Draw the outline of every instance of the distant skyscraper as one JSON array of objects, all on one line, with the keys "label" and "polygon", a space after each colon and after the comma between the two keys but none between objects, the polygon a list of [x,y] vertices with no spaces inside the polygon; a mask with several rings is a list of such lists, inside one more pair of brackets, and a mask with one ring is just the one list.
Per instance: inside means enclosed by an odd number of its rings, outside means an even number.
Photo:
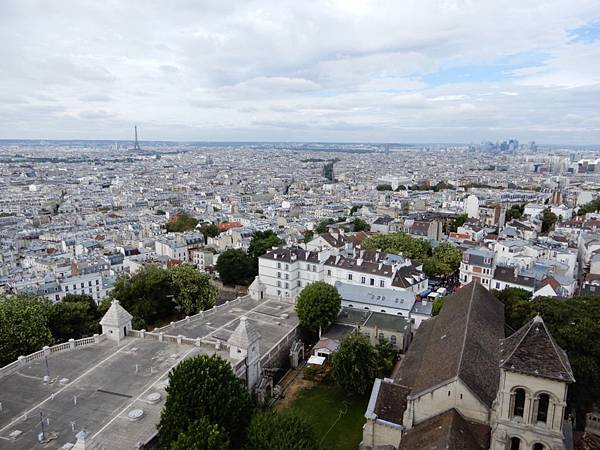
[{"label": "distant skyscraper", "polygon": [[137,150],[140,151],[141,149],[141,148],[138,141],[137,126],[136,124],[134,127],[135,135],[135,139],[134,146],[133,150]]}]

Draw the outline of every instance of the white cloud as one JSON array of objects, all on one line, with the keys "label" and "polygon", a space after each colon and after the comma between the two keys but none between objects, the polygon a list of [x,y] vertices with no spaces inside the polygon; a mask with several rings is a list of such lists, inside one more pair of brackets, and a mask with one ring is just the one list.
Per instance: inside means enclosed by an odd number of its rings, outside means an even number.
[{"label": "white cloud", "polygon": [[[138,123],[148,139],[270,139],[416,141],[473,141],[511,137],[561,142],[599,142],[600,42],[575,42],[568,33],[600,17],[597,0],[411,0],[399,1],[337,0],[321,1],[227,0],[119,1],[23,0],[0,3],[0,61],[0,137],[67,138],[129,138],[132,124]],[[460,78],[461,69],[480,78]],[[502,68],[501,61],[519,61]]]}]

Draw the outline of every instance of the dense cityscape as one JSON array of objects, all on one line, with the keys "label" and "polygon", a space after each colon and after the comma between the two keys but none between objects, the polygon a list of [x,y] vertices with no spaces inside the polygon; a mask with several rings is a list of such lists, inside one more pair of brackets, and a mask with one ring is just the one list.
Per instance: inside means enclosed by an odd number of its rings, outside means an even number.
[{"label": "dense cityscape", "polygon": [[305,0],[152,0],[2,0],[0,10],[0,450],[600,450],[600,10],[598,0]]}]

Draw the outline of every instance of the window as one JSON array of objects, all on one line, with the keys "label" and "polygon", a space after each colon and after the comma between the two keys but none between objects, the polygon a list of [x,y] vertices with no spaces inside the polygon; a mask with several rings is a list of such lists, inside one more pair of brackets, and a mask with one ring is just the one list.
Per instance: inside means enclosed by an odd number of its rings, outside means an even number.
[{"label": "window", "polygon": [[88,284],[88,286],[92,286],[92,281],[89,281]]},{"label": "window", "polygon": [[285,270],[289,270],[289,265],[287,264],[285,264]]},{"label": "window", "polygon": [[313,265],[313,272],[316,272],[317,268],[317,266],[315,265]]},{"label": "window", "polygon": [[96,279],[96,283],[94,284],[99,285],[99,281],[100,280]]},{"label": "window", "polygon": [[520,450],[521,448],[521,442],[519,438],[517,437],[512,437],[510,441],[510,450]]},{"label": "window", "polygon": [[372,278],[370,278],[370,285],[373,286],[375,285],[375,280]]},{"label": "window", "polygon": [[281,287],[281,281],[277,281],[277,287]]},{"label": "window", "polygon": [[383,332],[379,332],[378,337],[381,340],[383,340],[385,337]]},{"label": "window", "polygon": [[390,335],[390,343],[394,345],[396,345],[397,341],[396,335],[392,335],[391,337]]},{"label": "window", "polygon": [[535,445],[534,443],[533,450],[545,450],[545,446],[541,443],[536,443]]},{"label": "window", "polygon": [[331,276],[331,271],[329,268],[327,271],[327,275],[330,276]]},{"label": "window", "polygon": [[286,282],[285,284],[285,288],[288,289],[289,289],[289,283]]},{"label": "window", "polygon": [[285,272],[284,277],[286,280],[289,279],[289,275],[290,274],[286,273]]},{"label": "window", "polygon": [[385,280],[380,280],[380,287],[385,287]]},{"label": "window", "polygon": [[281,272],[277,272],[277,278],[281,278]]},{"label": "window", "polygon": [[525,391],[520,388],[515,390],[513,394],[514,396],[514,404],[512,414],[513,417],[523,417],[524,412],[525,400]]},{"label": "window", "polygon": [[277,263],[277,268],[280,269],[281,269],[281,263]]},{"label": "window", "polygon": [[69,290],[69,286],[65,285],[65,291],[68,292]]},{"label": "window", "polygon": [[352,275],[350,272],[348,275],[348,280],[352,280]]},{"label": "window", "polygon": [[549,404],[549,396],[546,394],[540,394],[537,400],[537,422],[541,422],[545,423],[547,421]]},{"label": "window", "polygon": [[498,282],[496,282],[496,287],[495,285],[496,289],[500,289],[500,283]]},{"label": "window", "polygon": [[81,286],[81,288],[84,288],[84,284],[82,281]]},{"label": "window", "polygon": [[363,277],[361,277],[361,284],[365,284],[366,283],[366,279],[363,275]]}]

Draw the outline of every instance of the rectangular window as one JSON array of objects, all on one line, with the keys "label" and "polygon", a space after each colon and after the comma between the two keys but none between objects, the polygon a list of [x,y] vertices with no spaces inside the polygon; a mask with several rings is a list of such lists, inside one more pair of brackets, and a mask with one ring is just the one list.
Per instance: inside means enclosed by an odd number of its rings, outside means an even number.
[{"label": "rectangular window", "polygon": [[277,264],[277,268],[280,269],[281,269],[281,263],[278,262]]},{"label": "rectangular window", "polygon": [[397,341],[396,335],[392,335],[391,337],[390,335],[390,343],[394,345],[396,345]]},{"label": "rectangular window", "polygon": [[496,289],[500,289],[500,283],[498,282],[496,282]]},{"label": "rectangular window", "polygon": [[361,283],[364,284],[366,283],[366,279],[363,275],[363,277],[361,277]]},{"label": "rectangular window", "polygon": [[88,284],[88,286],[92,286],[92,281],[89,281]]},{"label": "rectangular window", "polygon": [[281,272],[277,272],[277,278],[281,278]]},{"label": "rectangular window", "polygon": [[380,280],[380,287],[385,287],[385,280]]},{"label": "rectangular window", "polygon": [[281,287],[281,281],[277,281],[277,287]]},{"label": "rectangular window", "polygon": [[290,274],[286,273],[285,272],[284,277],[286,280],[289,279],[289,275]]},{"label": "rectangular window", "polygon": [[373,286],[375,285],[375,279],[371,278],[370,279],[370,285]]},{"label": "rectangular window", "polygon": [[286,282],[285,284],[285,288],[288,289],[289,289],[289,283]]},{"label": "rectangular window", "polygon": [[330,276],[331,276],[331,271],[329,268],[327,271],[327,275]]},{"label": "rectangular window", "polygon": [[289,265],[287,264],[285,264],[285,270],[289,270]]},{"label": "rectangular window", "polygon": [[348,275],[348,280],[352,280],[353,278],[352,279],[352,275],[350,272]]},{"label": "rectangular window", "polygon": [[301,282],[299,279],[297,282],[297,286],[300,287],[301,287]]}]

